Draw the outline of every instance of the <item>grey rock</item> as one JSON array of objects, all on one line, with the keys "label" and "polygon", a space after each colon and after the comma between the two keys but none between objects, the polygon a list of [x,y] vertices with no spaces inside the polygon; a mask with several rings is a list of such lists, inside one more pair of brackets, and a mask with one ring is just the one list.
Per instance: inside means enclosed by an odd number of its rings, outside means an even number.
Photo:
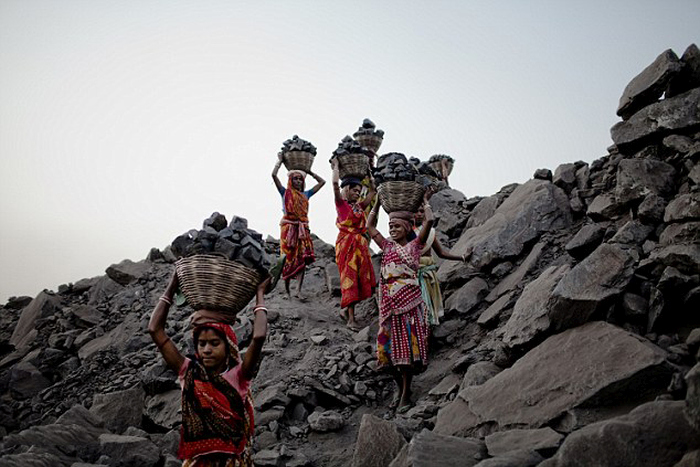
[{"label": "grey rock", "polygon": [[553,330],[560,330],[565,329],[587,322],[592,315],[599,311],[612,299],[622,293],[632,277],[635,263],[634,258],[624,250],[615,245],[603,244],[581,262],[563,276],[553,291],[548,306],[548,314]]},{"label": "grey rock", "polygon": [[673,266],[683,273],[694,274],[700,270],[700,244],[672,244],[665,246],[660,246],[653,250],[649,256],[647,263],[668,266]]},{"label": "grey rock", "polygon": [[151,269],[151,265],[145,261],[135,263],[129,260],[123,260],[122,262],[109,266],[106,270],[106,275],[119,284],[126,286],[142,278]]},{"label": "grey rock", "polygon": [[700,363],[698,363],[686,374],[685,379],[687,389],[685,403],[685,415],[689,424],[695,428],[700,433]]},{"label": "grey rock", "polygon": [[568,193],[575,187],[577,186],[577,181],[576,174],[577,168],[575,163],[566,163],[558,166],[554,172],[553,183],[561,188]]},{"label": "grey rock", "polygon": [[679,196],[671,201],[666,208],[664,216],[664,222],[669,223],[677,222],[696,221],[700,221],[700,193],[687,193]]},{"label": "grey rock", "polygon": [[388,465],[395,457],[406,443],[406,441],[398,431],[396,426],[392,423],[381,419],[371,414],[363,414],[353,452],[352,467],[382,467]]},{"label": "grey rock", "polygon": [[698,467],[700,464],[700,450],[696,450],[685,454],[679,462],[674,465],[674,467]]},{"label": "grey rock", "polygon": [[33,451],[16,454],[3,455],[0,459],[0,467],[54,467],[66,465],[63,458],[54,454],[46,452],[37,452]]},{"label": "grey rock", "polygon": [[181,423],[181,389],[173,389],[166,392],[154,395],[146,400],[145,405],[145,415],[156,425],[162,428],[173,429]]},{"label": "grey rock", "polygon": [[470,386],[477,386],[484,383],[502,371],[502,369],[493,363],[488,361],[483,361],[481,362],[477,362],[470,366],[465,374],[460,386],[460,391]]},{"label": "grey rock", "polygon": [[[563,190],[548,182],[540,180],[531,180],[516,188],[513,192],[498,208],[492,217],[480,226],[465,230],[459,240],[452,249],[453,253],[463,254],[470,248],[474,249],[469,263],[478,269],[520,255],[526,246],[537,239],[544,232],[560,230],[569,226],[572,219],[568,198]],[[464,278],[469,269],[454,262],[443,262],[438,271],[438,278],[443,282],[451,282],[460,278]]]},{"label": "grey rock", "polygon": [[340,429],[345,425],[345,421],[342,415],[337,412],[330,410],[322,412],[315,412],[309,415],[308,420],[310,428],[314,431],[323,433],[325,432],[336,431]]},{"label": "grey rock", "polygon": [[140,427],[144,405],[145,393],[140,385],[131,389],[104,394],[96,394],[93,399],[93,403],[90,409],[91,413],[104,420],[105,426],[113,432],[120,434],[130,426]]},{"label": "grey rock", "polygon": [[512,306],[514,293],[510,292],[502,296],[491,305],[483,312],[481,314],[477,320],[477,324],[484,327],[492,327],[498,324],[500,317],[504,311]]},{"label": "grey rock", "polygon": [[675,53],[670,48],[661,54],[627,85],[621,97],[617,111],[617,115],[626,120],[636,112],[644,107],[657,101],[663,94],[672,78],[676,76],[682,69],[682,64]]},{"label": "grey rock", "polygon": [[638,216],[640,221],[646,224],[654,225],[662,222],[667,204],[666,200],[654,193],[649,193],[640,204],[638,207]]},{"label": "grey rock", "polygon": [[649,306],[648,300],[641,296],[631,293],[624,293],[622,299],[622,307],[627,318],[633,320],[638,320],[644,318],[646,318]]},{"label": "grey rock", "polygon": [[584,258],[599,246],[602,241],[607,228],[606,224],[598,223],[597,223],[583,225],[570,241],[566,244],[565,249],[573,258],[580,259]]},{"label": "grey rock", "polygon": [[91,306],[97,305],[103,303],[120,291],[125,287],[116,282],[106,275],[100,277],[96,284],[89,290],[89,299],[87,304]]},{"label": "grey rock", "polygon": [[548,427],[530,430],[518,429],[494,433],[484,438],[489,455],[496,457],[511,453],[515,451],[525,450],[541,452],[553,451],[557,449],[565,437]]},{"label": "grey rock", "polygon": [[541,169],[537,169],[533,175],[534,180],[535,179],[545,180],[551,182],[553,177],[552,173],[550,169],[542,168]]},{"label": "grey rock", "polygon": [[445,302],[445,311],[456,311],[461,314],[465,314],[472,310],[481,300],[488,290],[488,283],[479,277],[475,277],[464,285],[458,290],[447,298]]},{"label": "grey rock", "polygon": [[443,397],[457,391],[459,387],[460,383],[460,378],[455,374],[451,373],[446,376],[434,387],[429,391],[429,395],[439,397]]},{"label": "grey rock", "polygon": [[445,189],[440,191],[431,197],[430,202],[436,216],[436,230],[449,238],[454,238],[459,237],[468,221],[469,212],[466,208],[467,200],[463,193],[457,190],[451,189]]},{"label": "grey rock", "polygon": [[159,448],[146,438],[131,436],[125,436],[110,434],[104,434],[99,437],[99,441],[101,446],[101,452],[113,459],[112,467],[118,467],[155,466],[160,457]]},{"label": "grey rock", "polygon": [[669,98],[685,92],[693,88],[700,87],[700,51],[695,44],[691,44],[684,52],[680,59],[683,66],[679,73],[672,77],[665,95]]},{"label": "grey rock", "polygon": [[483,442],[474,438],[464,438],[439,434],[425,429],[414,436],[409,444],[391,463],[388,467],[470,467],[477,464],[486,457],[486,449]]},{"label": "grey rock", "polygon": [[22,361],[12,366],[10,370],[8,388],[13,398],[19,400],[29,399],[51,385],[50,381],[46,379],[36,367],[27,361]]},{"label": "grey rock", "polygon": [[618,148],[622,151],[646,138],[657,135],[661,135],[671,132],[678,132],[695,127],[700,123],[700,87],[679,95],[650,105],[631,116],[629,120],[617,123],[611,129],[611,137]]},{"label": "grey rock", "polygon": [[700,243],[700,221],[694,222],[687,222],[668,224],[659,237],[659,241],[662,246],[666,246],[680,244],[696,244]]},{"label": "grey rock", "polygon": [[[664,392],[672,373],[665,361],[666,353],[638,336],[604,322],[592,322],[550,337],[519,360],[515,364],[479,386],[470,386],[460,392],[458,399],[466,400],[468,412],[462,407],[452,416],[463,418],[473,425],[457,427],[467,433],[483,423],[494,423],[502,429],[514,426],[521,428],[539,428],[558,417],[566,411],[581,406],[588,407],[607,406],[622,402],[631,403]],[[436,431],[440,425],[440,416],[445,409],[439,411]],[[586,362],[585,365],[572,365],[572,362]],[[444,424],[452,430],[455,424]]]},{"label": "grey rock", "polygon": [[642,200],[650,193],[654,193],[664,198],[670,197],[675,192],[676,171],[671,165],[664,162],[651,159],[623,159],[618,165],[615,195],[618,202],[623,205]]},{"label": "grey rock", "polygon": [[253,461],[255,466],[268,467],[283,467],[285,464],[284,460],[280,453],[275,450],[269,449],[263,449],[254,454]]},{"label": "grey rock", "polygon": [[93,356],[107,349],[114,349],[121,355],[127,350],[131,344],[136,344],[135,348],[130,350],[136,350],[147,342],[144,334],[141,328],[141,324],[138,317],[134,314],[129,314],[119,325],[107,333],[101,336],[91,340],[78,349],[78,357],[84,362],[88,360]]},{"label": "grey rock", "polygon": [[482,461],[474,467],[527,467],[539,465],[544,459],[544,457],[536,452],[524,450],[513,451],[505,455],[490,458]]},{"label": "grey rock", "polygon": [[290,403],[290,398],[285,394],[285,386],[282,382],[277,384],[273,385],[266,388],[255,397],[255,408],[258,410],[263,411],[277,405],[286,406]]},{"label": "grey rock", "polygon": [[31,331],[35,329],[36,320],[50,316],[60,307],[60,299],[57,297],[44,291],[38,294],[23,310],[11,336],[9,343],[17,348],[26,346],[32,343],[33,340]]},{"label": "grey rock", "polygon": [[504,327],[503,342],[510,347],[522,346],[541,336],[549,330],[551,323],[548,313],[549,312],[548,303],[552,292],[564,275],[568,273],[570,269],[568,265],[551,266],[541,273],[539,277],[527,285],[515,305],[513,313]]},{"label": "grey rock", "polygon": [[[653,467],[672,466],[677,462],[689,451],[696,449],[700,446],[700,434],[688,425],[683,415],[683,401],[660,401],[643,404],[626,415],[588,425],[569,435],[554,457],[540,464],[543,467],[551,467],[575,465],[617,466],[624,465],[644,467]],[[632,446],[644,446],[644,449],[631,449]]]},{"label": "grey rock", "polygon": [[336,263],[329,263],[324,268],[326,279],[326,285],[328,290],[331,295],[336,296],[341,296],[341,289],[339,272],[338,267]]},{"label": "grey rock", "polygon": [[492,195],[494,196],[487,197],[481,200],[472,211],[469,219],[466,224],[466,229],[479,226],[485,223],[490,218],[491,218],[502,201],[502,198],[497,195]]},{"label": "grey rock", "polygon": [[621,227],[609,241],[612,244],[632,245],[641,246],[654,230],[653,226],[646,225],[637,220],[631,220]]},{"label": "grey rock", "polygon": [[534,269],[544,250],[546,243],[544,242],[538,242],[531,250],[527,257],[522,262],[515,271],[514,271],[501,281],[498,284],[489,294],[486,298],[487,301],[492,302],[505,293],[510,291],[521,285],[526,275]]},{"label": "grey rock", "polygon": [[586,215],[596,222],[613,219],[619,215],[622,212],[623,208],[616,200],[614,196],[608,193],[604,193],[595,197],[589,206]]}]

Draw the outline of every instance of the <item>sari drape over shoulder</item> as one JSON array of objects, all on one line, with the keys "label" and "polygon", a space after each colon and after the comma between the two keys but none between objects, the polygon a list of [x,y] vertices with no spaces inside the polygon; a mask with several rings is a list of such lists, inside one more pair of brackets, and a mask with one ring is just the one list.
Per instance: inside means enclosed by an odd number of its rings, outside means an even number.
[{"label": "sari drape over shoulder", "polygon": [[376,282],[374,271],[369,252],[369,240],[366,235],[367,231],[367,221],[365,213],[358,204],[351,204],[344,200],[335,203],[338,216],[336,222],[339,232],[336,242],[336,262],[339,269],[341,288],[341,307],[346,307],[356,302],[363,300],[372,296],[372,289]]}]

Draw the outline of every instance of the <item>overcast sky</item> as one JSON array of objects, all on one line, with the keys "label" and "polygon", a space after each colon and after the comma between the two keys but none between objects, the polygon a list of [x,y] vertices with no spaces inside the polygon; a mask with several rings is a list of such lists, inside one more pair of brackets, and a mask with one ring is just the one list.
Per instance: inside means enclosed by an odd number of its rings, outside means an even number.
[{"label": "overcast sky", "polygon": [[450,184],[469,196],[489,196],[508,183],[528,181],[537,168],[555,169],[560,163],[594,160],[606,154],[618,101],[626,84],[669,47],[680,56],[688,45],[699,40],[700,5],[699,1],[364,1],[342,2],[302,1],[202,1],[0,0],[0,304],[10,296],[31,295],[88,277],[102,275],[108,266],[124,259],[143,260],[151,247],[165,248],[177,235],[200,225],[213,211],[246,217],[251,228],[278,238],[282,204],[269,176],[282,142],[296,134],[318,147],[314,169],[330,183],[310,201],[311,230],[331,244],[337,235],[328,160],[337,143],[369,117],[386,133],[380,153],[396,151],[424,159],[440,152],[457,159]]}]

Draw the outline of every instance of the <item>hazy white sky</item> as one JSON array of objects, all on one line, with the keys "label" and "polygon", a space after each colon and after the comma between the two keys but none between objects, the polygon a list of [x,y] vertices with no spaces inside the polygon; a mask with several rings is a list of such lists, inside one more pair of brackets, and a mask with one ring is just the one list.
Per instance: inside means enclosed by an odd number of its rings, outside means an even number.
[{"label": "hazy white sky", "polygon": [[[668,47],[680,54],[698,39],[699,1],[378,1],[329,2],[313,1],[202,1],[0,0],[0,303],[13,295],[36,295],[40,290],[102,274],[112,262],[144,259],[151,247],[164,248],[178,235],[201,224],[213,211],[247,217],[252,228],[278,238],[282,204],[269,176],[282,142],[296,133],[319,147],[314,169],[330,182],[328,159],[342,137],[353,133],[367,116],[386,132],[381,152],[397,151],[424,159],[436,153],[448,153],[457,160],[450,182],[468,196],[492,194],[507,183],[528,181],[536,169],[579,160],[590,162],[606,154],[619,97],[627,83]],[[331,183],[311,200],[311,229],[327,242],[334,243],[336,232]]]}]

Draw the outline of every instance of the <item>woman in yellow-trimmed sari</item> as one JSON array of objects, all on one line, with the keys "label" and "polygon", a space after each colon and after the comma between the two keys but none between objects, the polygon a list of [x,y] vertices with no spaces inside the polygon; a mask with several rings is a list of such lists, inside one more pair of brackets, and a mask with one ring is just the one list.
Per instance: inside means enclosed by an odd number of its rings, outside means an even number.
[{"label": "woman in yellow-trimmed sari", "polygon": [[339,232],[335,245],[336,255],[336,260],[339,270],[341,286],[341,308],[344,308],[343,318],[347,320],[347,325],[354,330],[358,328],[354,314],[355,304],[372,296],[373,288],[376,283],[374,271],[369,252],[369,241],[367,235],[367,220],[365,210],[375,195],[374,184],[371,184],[368,195],[360,201],[361,185],[361,180],[351,177],[344,178],[341,184],[336,159],[333,159],[333,184],[337,218],[336,222]]}]

